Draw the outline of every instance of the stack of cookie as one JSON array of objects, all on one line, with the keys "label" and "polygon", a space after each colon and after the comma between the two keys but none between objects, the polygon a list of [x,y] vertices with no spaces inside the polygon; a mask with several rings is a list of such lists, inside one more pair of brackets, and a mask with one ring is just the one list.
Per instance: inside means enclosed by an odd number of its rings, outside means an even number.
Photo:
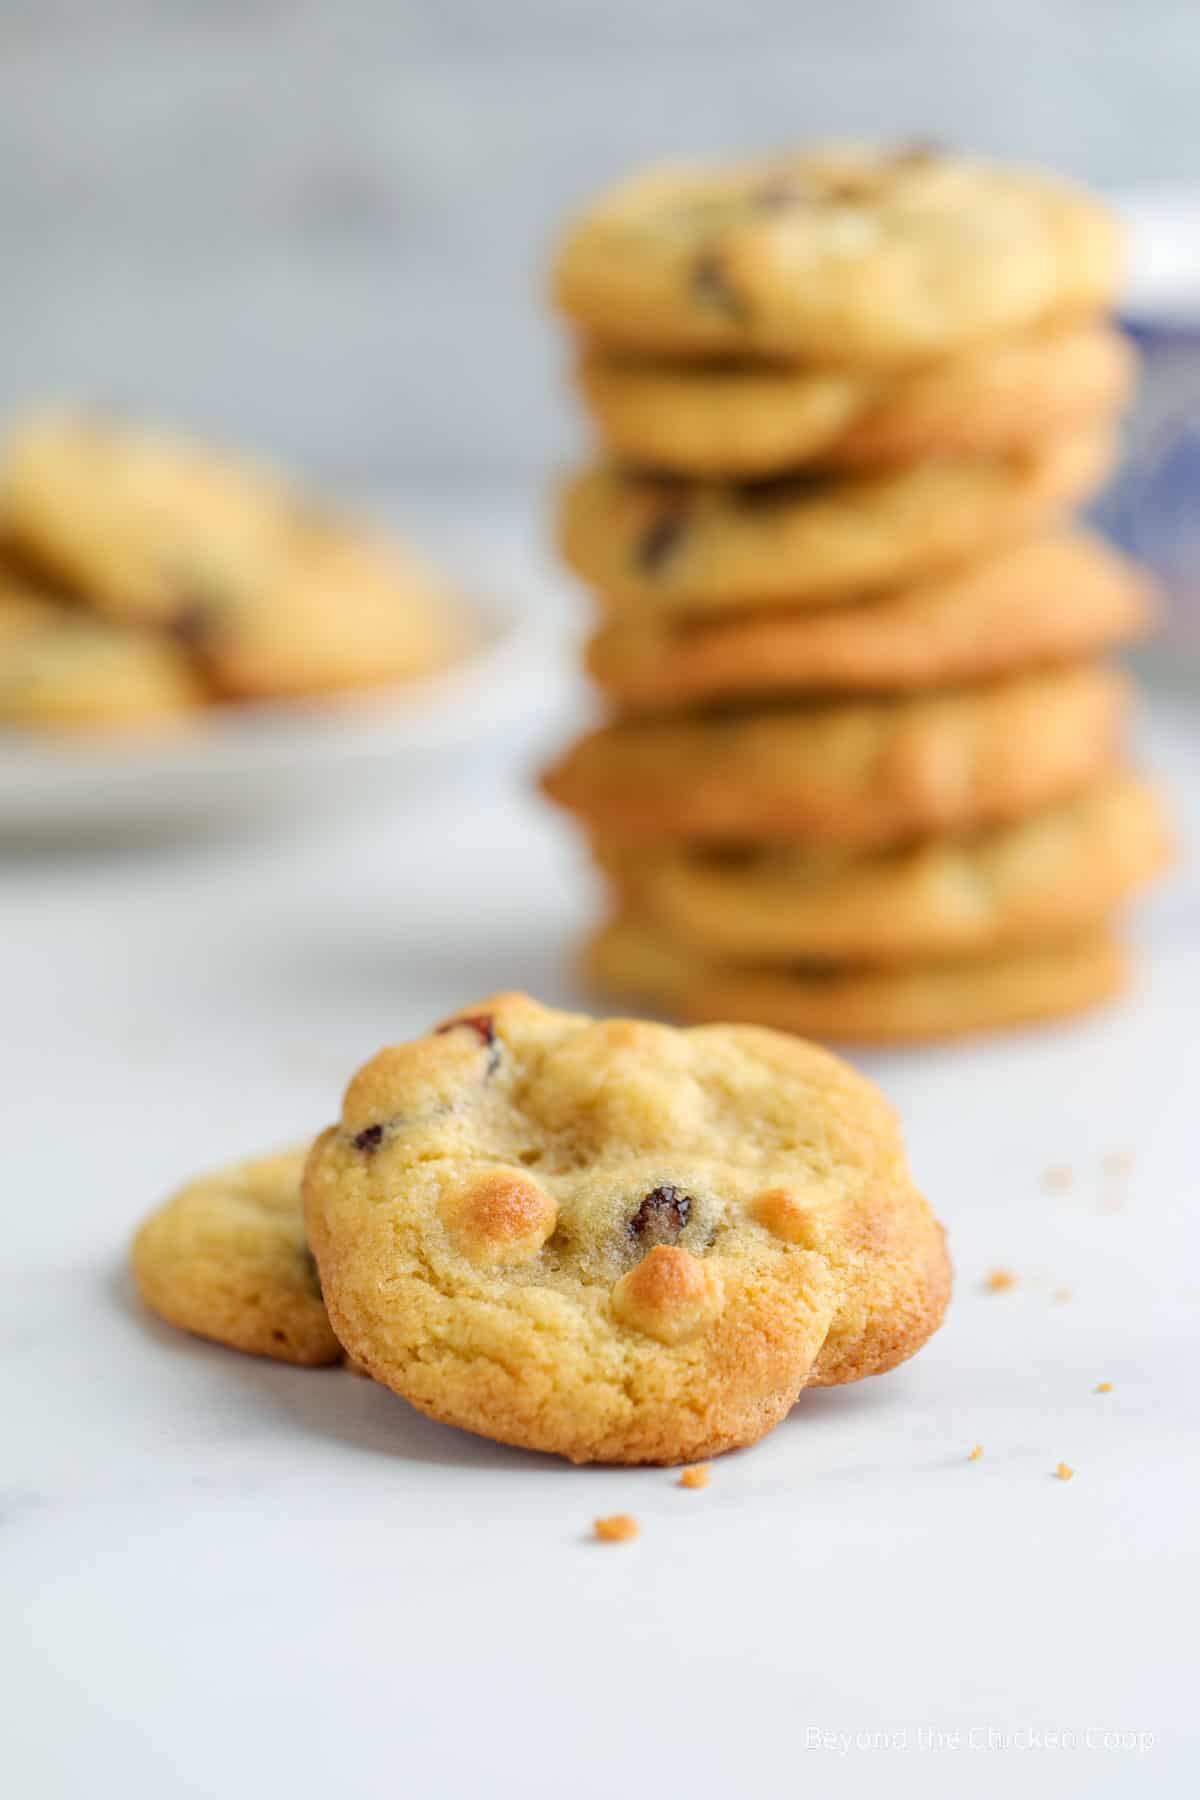
[{"label": "stack of cookie", "polygon": [[311,502],[273,471],[173,438],[73,412],[53,410],[23,421],[10,436],[0,472],[0,724],[42,731],[145,731],[189,725],[208,704],[325,694],[425,673],[447,662],[459,649],[459,631],[451,598],[399,547]]},{"label": "stack of cookie", "polygon": [[980,165],[915,146],[884,152],[840,145],[745,167],[653,171],[606,196],[569,233],[556,263],[556,300],[581,337],[580,386],[607,457],[567,485],[560,514],[565,559],[595,592],[602,618],[587,660],[616,715],[546,774],[546,791],[580,818],[617,898],[616,914],[591,945],[591,966],[607,985],[692,1018],[736,1017],[833,1038],[933,1037],[1064,1013],[1110,996],[1123,980],[1112,916],[1165,859],[1167,834],[1155,795],[1121,761],[1127,682],[1097,657],[1148,628],[1153,602],[1143,573],[1068,519],[1112,469],[1115,419],[1131,388],[1131,352],[1105,316],[1120,275],[1118,232],[1099,203],[1052,178]]}]

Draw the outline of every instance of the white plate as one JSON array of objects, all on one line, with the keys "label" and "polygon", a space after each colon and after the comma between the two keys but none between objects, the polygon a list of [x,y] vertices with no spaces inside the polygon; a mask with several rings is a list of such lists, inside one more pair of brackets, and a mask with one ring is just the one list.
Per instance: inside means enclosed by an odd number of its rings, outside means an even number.
[{"label": "white plate", "polygon": [[285,810],[293,813],[355,797],[385,781],[391,790],[427,779],[486,739],[512,730],[527,712],[531,682],[548,660],[547,629],[536,618],[496,599],[473,597],[468,612],[476,648],[452,668],[430,678],[331,700],[254,705],[216,710],[194,730],[173,738],[109,740],[99,736],[49,740],[0,733],[0,837],[109,837],[122,832],[159,831]]}]

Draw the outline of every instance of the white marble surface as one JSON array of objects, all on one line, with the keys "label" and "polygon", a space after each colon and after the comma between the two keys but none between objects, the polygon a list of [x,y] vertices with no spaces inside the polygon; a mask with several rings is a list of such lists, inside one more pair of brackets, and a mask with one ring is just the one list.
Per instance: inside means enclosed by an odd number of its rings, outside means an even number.
[{"label": "white marble surface", "polygon": [[[0,1323],[0,1634],[4,1790],[23,1800],[261,1794],[419,1797],[799,1794],[1174,1795],[1194,1791],[1198,1444],[1195,1370],[1200,1309],[1195,1066],[1200,1005],[1200,889],[1190,866],[1143,914],[1144,980],[1136,998],[1087,1024],[970,1047],[866,1059],[906,1115],[915,1167],[950,1228],[959,1288],[946,1328],[914,1363],[884,1380],[807,1398],[760,1448],[719,1462],[707,1492],[683,1493],[668,1472],[570,1469],[426,1423],[384,1391],[347,1374],[271,1367],[169,1332],[139,1311],[122,1267],[137,1217],[186,1172],[301,1135],[332,1116],[347,1072],[372,1049],[499,985],[525,985],[551,1001],[579,1002],[568,953],[590,902],[571,840],[524,786],[523,764],[557,721],[562,679],[550,663],[530,690],[530,725],[518,741],[487,745],[450,786],[291,830],[182,844],[5,855],[0,865],[0,952],[4,1303]],[[1191,831],[1200,811],[1200,729],[1161,702],[1147,738]],[[589,1521],[615,1509],[635,1512],[644,1534],[632,1547],[590,1544]],[[1012,1292],[986,1293],[982,1278],[1000,1264],[1019,1276]],[[1063,1163],[1075,1173],[1066,1191],[1046,1192],[1042,1172]],[[1106,1167],[1111,1153],[1133,1154],[1127,1178]]]}]

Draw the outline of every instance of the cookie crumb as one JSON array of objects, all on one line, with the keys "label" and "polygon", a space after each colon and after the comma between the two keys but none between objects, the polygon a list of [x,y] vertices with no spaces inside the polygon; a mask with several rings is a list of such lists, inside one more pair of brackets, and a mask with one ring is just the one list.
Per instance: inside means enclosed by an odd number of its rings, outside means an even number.
[{"label": "cookie crumb", "polygon": [[1074,1469],[1069,1465],[1064,1462],[1060,1461],[1057,1465],[1054,1472],[1056,1477],[1061,1480],[1066,1481],[1072,1479],[1075,1473]]},{"label": "cookie crumb", "polygon": [[1098,1383],[1094,1391],[1099,1394],[1106,1394],[1113,1391],[1113,1383],[1109,1380]]},{"label": "cookie crumb", "polygon": [[636,1520],[627,1513],[595,1518],[593,1528],[595,1537],[598,1541],[609,1542],[619,1542],[630,1541],[638,1537],[640,1529]]},{"label": "cookie crumb", "polygon": [[685,1468],[680,1475],[678,1485],[688,1489],[703,1489],[709,1485],[711,1473],[709,1465],[703,1464]]},{"label": "cookie crumb", "polygon": [[1074,1180],[1074,1171],[1069,1164],[1055,1164],[1046,1168],[1042,1177],[1044,1189],[1051,1192],[1062,1192],[1070,1188]]},{"label": "cookie crumb", "polygon": [[1065,1303],[1071,1300],[1072,1296],[1071,1288],[1061,1287],[1054,1291],[1053,1298],[1056,1303]]},{"label": "cookie crumb", "polygon": [[1126,1150],[1109,1151],[1102,1157],[1102,1167],[1105,1174],[1114,1177],[1123,1177],[1131,1173],[1134,1161],[1133,1152]]},{"label": "cookie crumb", "polygon": [[976,1461],[981,1459],[983,1455],[983,1446],[980,1444],[976,1444],[969,1453],[968,1460],[972,1461]]},{"label": "cookie crumb", "polygon": [[1017,1278],[1013,1272],[1005,1268],[996,1268],[989,1273],[985,1280],[984,1287],[991,1292],[997,1292],[1006,1291],[1016,1286]]}]

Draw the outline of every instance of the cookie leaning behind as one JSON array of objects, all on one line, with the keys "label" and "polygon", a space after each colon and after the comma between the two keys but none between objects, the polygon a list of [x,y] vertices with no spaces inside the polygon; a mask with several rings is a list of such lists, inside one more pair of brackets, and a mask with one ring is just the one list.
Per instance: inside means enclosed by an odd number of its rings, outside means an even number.
[{"label": "cookie leaning behind", "polygon": [[985,832],[929,839],[875,856],[780,845],[711,854],[686,846],[597,854],[623,900],[685,945],[715,960],[893,965],[941,956],[980,955],[1078,934],[1105,922],[1164,867],[1170,852],[1170,832],[1155,790],[1128,774],[1099,781],[1071,801]]},{"label": "cookie leaning behind", "polygon": [[562,491],[559,542],[566,561],[612,611],[637,607],[650,615],[687,616],[734,610],[853,604],[870,592],[937,574],[1040,528],[1096,492],[1114,464],[1114,439],[1106,430],[1053,439],[1007,457],[933,459],[872,474],[834,475],[803,473],[755,484],[689,482],[601,465],[580,473]]},{"label": "cookie leaning behind", "polygon": [[633,909],[620,914],[594,935],[584,954],[587,971],[603,991],[692,1020],[734,1018],[831,1041],[867,1044],[945,1039],[1052,1020],[1099,1005],[1120,993],[1127,982],[1127,958],[1107,928],[982,956],[878,966],[818,963],[770,964],[719,958],[685,946],[678,938]]},{"label": "cookie leaning behind", "polygon": [[145,1304],[171,1324],[227,1346],[277,1360],[312,1366],[337,1362],[343,1355],[323,1304],[318,1274],[304,1235],[300,1183],[306,1147],[241,1162],[190,1182],[146,1219],[134,1238],[130,1261]]},{"label": "cookie leaning behind", "polygon": [[981,346],[964,356],[896,371],[745,363],[687,364],[621,359],[594,350],[582,359],[576,378],[601,441],[619,462],[699,478],[757,479],[808,465],[852,470],[934,457],[1002,454],[1112,417],[1128,399],[1136,361],[1131,345],[1118,331],[1098,321],[1069,321]]},{"label": "cookie leaning behind", "polygon": [[275,473],[159,434],[68,411],[37,414],[14,431],[0,475],[0,499],[7,533],[21,554],[63,583],[85,604],[113,619],[166,631],[188,653],[220,696],[240,698],[318,694],[420,674],[450,661],[461,637],[450,598],[401,548],[308,502]]},{"label": "cookie leaning behind", "polygon": [[697,841],[748,844],[802,838],[814,843],[879,847],[936,831],[962,831],[1021,815],[1068,798],[1115,763],[1130,693],[1124,677],[1100,665],[1081,665],[942,693],[794,706],[786,709],[660,720],[619,720],[582,738],[542,778],[547,795],[581,818],[597,837],[616,847]]},{"label": "cookie leaning behind", "polygon": [[603,194],[569,230],[555,260],[554,299],[569,319],[600,344],[678,356],[757,355],[836,364],[894,364],[947,356],[973,344],[1062,316],[1105,310],[1115,299],[1123,265],[1119,229],[1110,211],[1084,192],[1047,174],[986,164],[920,144],[827,143],[793,153],[717,167],[681,164],[650,169]]},{"label": "cookie leaning behind", "polygon": [[680,620],[626,608],[613,616],[588,644],[587,667],[594,680],[627,709],[661,712],[746,697],[837,691],[851,694],[937,687],[1094,655],[1145,633],[1154,621],[1155,601],[1150,577],[1110,547],[1080,531],[1021,541],[964,568],[851,605],[815,611],[744,611]]},{"label": "cookie leaning behind", "polygon": [[586,1461],[675,1463],[753,1442],[783,1417],[804,1385],[846,1381],[889,1368],[915,1351],[939,1324],[951,1280],[940,1228],[910,1179],[894,1114],[870,1083],[824,1051],[769,1032],[725,1027],[697,1031],[556,1012],[517,994],[486,1000],[424,1038],[380,1052],[349,1084],[341,1121],[317,1140],[305,1171],[306,1222],[331,1317],[345,1346],[374,1376],[433,1417],[499,1440]]}]

